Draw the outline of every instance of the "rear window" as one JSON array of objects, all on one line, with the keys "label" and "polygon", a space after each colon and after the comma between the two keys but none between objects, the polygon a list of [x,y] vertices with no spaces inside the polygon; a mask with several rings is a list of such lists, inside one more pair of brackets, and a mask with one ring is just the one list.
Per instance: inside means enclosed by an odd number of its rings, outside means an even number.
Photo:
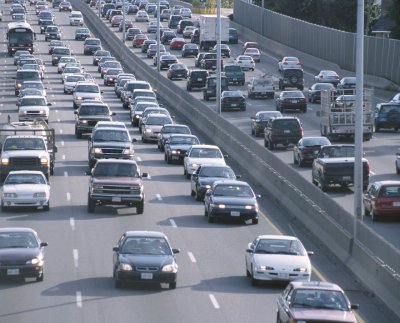
[{"label": "rear window", "polygon": [[294,75],[298,77],[302,77],[303,75],[303,74],[302,70],[298,69],[285,69],[284,72],[285,76],[290,76]]},{"label": "rear window", "polygon": [[99,87],[96,85],[78,85],[76,88],[76,92],[94,93],[99,93],[100,91]]},{"label": "rear window", "polygon": [[385,105],[381,107],[380,112],[381,113],[400,113],[400,105]]},{"label": "rear window", "polygon": [[379,197],[390,198],[396,197],[396,198],[400,197],[400,186],[396,185],[397,186],[385,186],[381,188],[379,193]]},{"label": "rear window", "polygon": [[224,68],[226,72],[241,72],[242,70],[240,66],[236,65],[231,65],[233,66],[225,66],[225,68]]},{"label": "rear window", "polygon": [[298,128],[299,126],[299,122],[296,120],[290,120],[287,119],[283,120],[274,120],[273,125],[274,127],[279,128]]},{"label": "rear window", "polygon": [[16,79],[23,80],[28,80],[40,79],[40,75],[39,75],[38,71],[19,71],[18,70]]}]

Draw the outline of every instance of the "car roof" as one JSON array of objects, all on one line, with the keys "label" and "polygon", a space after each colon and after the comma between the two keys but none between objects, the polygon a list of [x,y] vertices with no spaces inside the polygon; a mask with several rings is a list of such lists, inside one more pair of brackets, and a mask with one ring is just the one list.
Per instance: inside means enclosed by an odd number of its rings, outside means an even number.
[{"label": "car roof", "polygon": [[261,239],[273,239],[290,240],[298,240],[298,238],[293,236],[279,235],[260,235],[256,238]]},{"label": "car roof", "polygon": [[125,234],[126,236],[130,236],[147,237],[152,237],[167,238],[165,234],[161,232],[155,231],[126,231]]},{"label": "car roof", "polygon": [[42,171],[28,170],[17,170],[13,171],[10,171],[9,174],[37,174],[42,175],[44,176]]},{"label": "car roof", "polygon": [[[97,166],[100,163],[116,163],[129,164],[133,164],[137,165],[136,161],[135,160],[121,159],[110,158],[108,159],[99,159],[96,164]],[[115,130],[115,128],[112,129]]]},{"label": "car roof", "polygon": [[400,181],[392,180],[386,180],[382,181],[378,181],[371,183],[379,186],[384,186],[399,185],[400,187]]},{"label": "car roof", "polygon": [[195,148],[206,148],[217,149],[221,150],[220,149],[219,147],[215,145],[199,144],[197,145],[192,145],[192,149]]},{"label": "car roof", "polygon": [[301,288],[302,289],[310,289],[314,290],[317,289],[324,290],[328,289],[333,290],[342,291],[342,290],[339,286],[335,284],[330,282],[314,281],[292,281],[291,283],[294,288],[297,289]]},{"label": "car roof", "polygon": [[218,185],[231,185],[246,186],[251,188],[249,184],[248,183],[243,181],[239,181],[235,179],[224,179],[222,180],[218,180],[213,183],[214,187]]},{"label": "car roof", "polygon": [[36,236],[36,231],[30,228],[24,227],[6,227],[4,228],[0,228],[0,232],[31,232],[35,234]]}]

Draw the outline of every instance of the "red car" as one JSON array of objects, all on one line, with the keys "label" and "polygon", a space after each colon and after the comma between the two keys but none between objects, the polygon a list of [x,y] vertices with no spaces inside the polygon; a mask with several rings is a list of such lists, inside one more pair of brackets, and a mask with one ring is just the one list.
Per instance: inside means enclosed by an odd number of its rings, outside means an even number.
[{"label": "red car", "polygon": [[182,38],[173,38],[170,43],[170,50],[181,50],[185,44],[186,43],[184,39]]},{"label": "red car", "polygon": [[111,20],[111,25],[112,27],[119,26],[123,19],[123,16],[119,15],[115,15]]},{"label": "red car", "polygon": [[371,216],[372,221],[376,221],[383,216],[387,215],[392,216],[400,216],[400,181],[386,180],[388,181],[380,181],[372,183],[369,186],[366,193],[363,196],[364,213]]},{"label": "red car", "polygon": [[144,41],[148,39],[147,35],[143,34],[137,34],[134,38],[132,43],[132,47],[137,48],[141,47],[141,46]]},{"label": "red car", "polygon": [[[126,19],[125,24],[125,28],[126,32],[129,28],[133,28],[133,22],[131,21],[127,21]],[[119,25],[119,31],[123,31],[123,21],[121,21]]]}]

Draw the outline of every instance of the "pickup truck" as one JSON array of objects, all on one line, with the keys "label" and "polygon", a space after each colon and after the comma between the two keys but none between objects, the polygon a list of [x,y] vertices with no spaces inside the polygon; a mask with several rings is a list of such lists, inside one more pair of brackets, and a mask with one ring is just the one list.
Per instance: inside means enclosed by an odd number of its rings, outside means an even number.
[{"label": "pickup truck", "polygon": [[145,195],[142,181],[142,177],[148,177],[147,173],[141,173],[138,166],[135,161],[131,160],[107,159],[99,159],[93,169],[86,173],[91,176],[89,182],[89,187],[87,207],[88,213],[94,213],[97,205],[126,205],[136,207],[137,214],[142,214],[144,211],[144,203]]},{"label": "pickup truck", "polygon": [[[329,186],[337,184],[343,187],[354,185],[354,161],[355,145],[327,145],[321,147],[320,151],[312,165],[312,183],[320,186],[323,191],[327,190]],[[369,162],[364,158],[362,159],[363,165],[363,189],[366,190],[369,183],[369,173],[370,169]]]},{"label": "pickup truck", "polygon": [[233,84],[244,85],[245,83],[245,73],[239,65],[231,64],[224,66],[223,71],[228,80],[229,84]]},{"label": "pickup truck", "polygon": [[248,84],[247,88],[248,90],[248,97],[252,99],[256,98],[257,97],[264,97],[273,99],[275,95],[275,88],[272,76],[267,74],[263,74],[265,75],[254,77],[252,78]]},{"label": "pickup truck", "polygon": [[[210,70],[216,70],[217,68],[217,54],[215,53],[205,53],[200,63],[200,67],[203,69]],[[221,68],[223,68],[223,61],[221,58]]]}]

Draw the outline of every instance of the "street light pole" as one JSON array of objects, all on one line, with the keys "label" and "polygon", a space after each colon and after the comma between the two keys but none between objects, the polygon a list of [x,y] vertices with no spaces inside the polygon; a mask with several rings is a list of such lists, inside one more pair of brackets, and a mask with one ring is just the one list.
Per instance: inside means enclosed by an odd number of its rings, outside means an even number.
[{"label": "street light pole", "polygon": [[156,35],[157,41],[157,61],[156,59],[157,65],[157,70],[159,74],[160,72],[160,1],[158,0],[157,3],[157,31]]},{"label": "street light pole", "polygon": [[217,56],[217,61],[216,65],[217,67],[216,71],[217,75],[216,81],[216,102],[217,114],[221,114],[221,60],[221,26],[220,5],[220,0],[217,0],[217,15],[216,24]]},{"label": "street light pole", "polygon": [[125,43],[125,37],[126,39],[125,31],[126,33],[125,26],[125,2],[126,4],[125,0],[123,0],[122,12],[123,14],[123,23],[122,30],[123,28],[122,32],[123,30],[122,37],[122,41],[124,45]]}]

